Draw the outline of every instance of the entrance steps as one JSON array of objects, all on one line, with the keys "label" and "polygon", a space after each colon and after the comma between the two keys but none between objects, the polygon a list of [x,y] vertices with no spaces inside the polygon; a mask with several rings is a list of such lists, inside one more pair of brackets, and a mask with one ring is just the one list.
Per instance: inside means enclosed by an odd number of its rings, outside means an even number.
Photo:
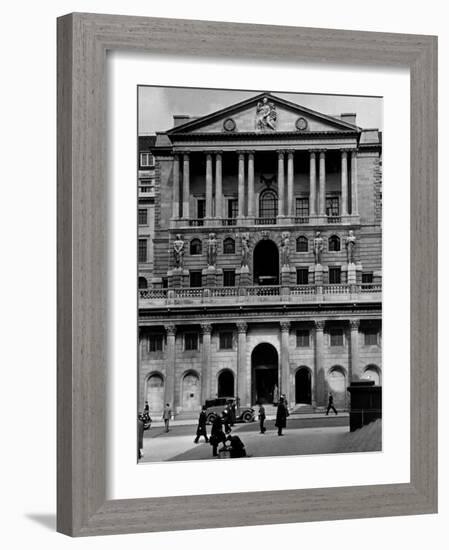
[{"label": "entrance steps", "polygon": [[298,415],[305,414],[312,414],[316,412],[316,409],[310,405],[306,404],[300,404],[298,405],[294,405],[292,410],[290,410],[291,415],[292,414]]}]

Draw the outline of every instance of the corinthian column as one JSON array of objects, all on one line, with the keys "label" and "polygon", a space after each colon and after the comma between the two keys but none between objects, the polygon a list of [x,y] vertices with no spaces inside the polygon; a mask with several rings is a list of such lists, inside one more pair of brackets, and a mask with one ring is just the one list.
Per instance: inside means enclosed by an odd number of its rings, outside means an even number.
[{"label": "corinthian column", "polygon": [[176,329],[176,325],[170,324],[165,326],[167,336],[166,355],[165,395],[165,401],[164,405],[168,402],[173,412],[175,412],[175,405],[174,401],[175,391],[175,349]]},{"label": "corinthian column", "polygon": [[212,156],[209,152],[206,155],[206,208],[205,217],[210,220],[212,216]]},{"label": "corinthian column", "polygon": [[348,181],[347,158],[347,151],[343,150],[341,152],[341,195],[342,199],[341,216],[347,216],[348,212]]},{"label": "corinthian column", "polygon": [[221,151],[216,153],[215,176],[215,217],[221,218],[223,214],[222,211],[223,207],[222,206],[222,155]]},{"label": "corinthian column", "polygon": [[244,196],[245,192],[244,185],[245,181],[244,180],[244,169],[245,157],[243,152],[239,152],[238,155],[238,218],[244,218]]},{"label": "corinthian column", "polygon": [[189,154],[185,153],[183,156],[183,206],[182,217],[187,220],[190,216],[189,212],[190,190],[190,173]]},{"label": "corinthian column", "polygon": [[284,164],[284,151],[278,151],[278,216],[283,218],[284,214],[284,175],[285,171]]},{"label": "corinthian column", "polygon": [[210,389],[210,380],[211,358],[211,337],[212,325],[208,323],[203,323],[205,324],[201,324],[202,334],[202,357],[201,380],[201,402],[204,403],[206,399],[210,397],[211,390]]},{"label": "corinthian column", "polygon": [[319,216],[325,216],[326,192],[326,174],[325,155],[325,151],[320,151],[319,156]]},{"label": "corinthian column", "polygon": [[314,151],[310,151],[310,158],[309,163],[310,161],[309,184],[309,216],[316,216],[316,155]]},{"label": "corinthian column", "polygon": [[288,152],[287,173],[287,216],[292,218],[294,215],[294,199],[293,195],[294,181],[294,154],[293,150]]},{"label": "corinthian column", "polygon": [[358,216],[358,186],[357,163],[357,151],[355,150],[351,152],[351,208],[351,215]]},{"label": "corinthian column", "polygon": [[354,378],[358,378],[359,370],[360,372],[359,357],[359,329],[360,321],[357,319],[350,319],[350,358],[348,372],[348,384],[350,384]]},{"label": "corinthian column", "polygon": [[314,374],[314,379],[313,398],[316,406],[325,406],[325,380],[323,358],[324,360],[324,330],[325,322],[321,320],[315,322],[315,351]]},{"label": "corinthian column", "polygon": [[247,207],[248,211],[248,217],[254,218],[255,214],[254,189],[254,152],[248,152],[248,172],[247,176],[248,180],[248,203]]},{"label": "corinthian column", "polygon": [[280,381],[281,393],[284,394],[288,402],[290,402],[290,397],[289,392],[290,388],[289,379],[290,375],[289,352],[289,340],[290,322],[286,321],[280,322],[281,332],[281,374]]},{"label": "corinthian column", "polygon": [[173,166],[173,194],[172,217],[177,219],[179,216],[179,176],[180,172],[179,167],[179,155],[174,155]]},{"label": "corinthian column", "polygon": [[250,398],[248,388],[248,377],[247,356],[246,358],[247,349],[246,340],[247,326],[247,322],[237,322],[238,340],[237,376],[237,396],[240,400],[240,406],[250,406]]}]

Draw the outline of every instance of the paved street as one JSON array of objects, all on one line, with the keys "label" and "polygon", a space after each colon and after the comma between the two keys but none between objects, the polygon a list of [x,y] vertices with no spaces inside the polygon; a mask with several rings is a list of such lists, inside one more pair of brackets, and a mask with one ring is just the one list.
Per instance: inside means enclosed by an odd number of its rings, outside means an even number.
[{"label": "paved street", "polygon": [[[329,416],[317,415],[313,417],[296,417],[288,419],[288,425],[284,436],[279,437],[273,420],[266,421],[267,433],[260,435],[258,422],[247,424],[238,424],[234,426],[233,433],[239,435],[245,445],[248,456],[253,457],[322,454],[339,452],[342,440],[349,431],[349,419],[347,415]],[[202,437],[199,444],[194,443],[196,424],[183,424],[173,424],[167,434],[161,426],[153,427],[145,433],[144,442],[144,457],[141,462],[170,461],[180,461],[204,459],[212,459],[212,447],[204,442]],[[207,432],[210,433],[210,425]]]}]

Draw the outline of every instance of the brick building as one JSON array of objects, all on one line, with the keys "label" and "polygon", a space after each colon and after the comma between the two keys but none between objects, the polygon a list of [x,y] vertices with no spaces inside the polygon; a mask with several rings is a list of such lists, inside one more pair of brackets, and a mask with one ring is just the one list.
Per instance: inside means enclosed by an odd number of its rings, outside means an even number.
[{"label": "brick building", "polygon": [[148,198],[139,186],[139,408],[147,398],[152,412],[158,412],[167,401],[177,413],[194,413],[209,396],[238,396],[242,404],[271,403],[277,390],[286,395],[290,408],[315,409],[325,407],[329,390],[333,392],[337,408],[347,408],[349,381],[368,377],[381,384],[381,133],[376,129],[362,129],[356,125],[356,114],[326,115],[266,93],[201,117],[175,116],[173,129],[140,138],[140,153],[148,153],[154,161],[154,190]]}]

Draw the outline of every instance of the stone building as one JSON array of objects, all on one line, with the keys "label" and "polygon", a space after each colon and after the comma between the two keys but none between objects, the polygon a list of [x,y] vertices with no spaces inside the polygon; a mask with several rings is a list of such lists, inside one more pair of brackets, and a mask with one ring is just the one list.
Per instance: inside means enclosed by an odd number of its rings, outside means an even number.
[{"label": "stone building", "polygon": [[[139,292],[139,407],[148,399],[151,412],[161,411],[164,402],[169,402],[178,415],[196,412],[207,397],[237,396],[242,404],[271,403],[277,391],[286,395],[290,409],[319,409],[326,405],[328,392],[332,390],[337,408],[347,408],[349,381],[368,377],[381,385],[381,132],[376,129],[362,129],[356,125],[356,114],[324,115],[270,94],[264,93],[203,117],[174,116],[174,128],[156,134],[146,146],[154,157],[154,227],[150,262],[139,263],[139,276],[146,279]],[[139,239],[144,239],[145,227],[139,226]]]}]

